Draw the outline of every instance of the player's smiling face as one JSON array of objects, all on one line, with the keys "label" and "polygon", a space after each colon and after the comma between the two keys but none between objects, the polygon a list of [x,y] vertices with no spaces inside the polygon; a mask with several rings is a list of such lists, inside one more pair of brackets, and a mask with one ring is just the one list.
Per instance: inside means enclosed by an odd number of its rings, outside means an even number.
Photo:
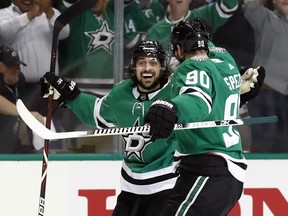
[{"label": "player's smiling face", "polygon": [[158,59],[154,57],[149,57],[145,56],[147,57],[140,57],[137,59],[136,66],[136,75],[138,82],[138,87],[140,91],[145,92],[151,92],[159,88],[160,86],[161,66],[161,65]]}]

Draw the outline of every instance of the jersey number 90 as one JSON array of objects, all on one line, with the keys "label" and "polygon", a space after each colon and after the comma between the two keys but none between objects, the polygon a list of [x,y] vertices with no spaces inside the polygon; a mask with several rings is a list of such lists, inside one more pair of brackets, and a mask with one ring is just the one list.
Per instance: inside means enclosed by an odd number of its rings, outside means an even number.
[{"label": "jersey number 90", "polygon": [[[237,94],[232,94],[227,98],[225,102],[224,115],[224,120],[236,119],[238,117],[239,109],[239,95]],[[199,84],[203,87],[209,89],[210,85],[210,80],[206,72],[202,70],[201,71],[193,70],[186,75],[186,80],[185,84],[188,85],[194,85]],[[225,145],[227,148],[237,144],[240,142],[240,136],[238,131],[233,130],[233,126],[229,126],[226,128],[228,128],[227,132],[223,133],[223,138]]]}]

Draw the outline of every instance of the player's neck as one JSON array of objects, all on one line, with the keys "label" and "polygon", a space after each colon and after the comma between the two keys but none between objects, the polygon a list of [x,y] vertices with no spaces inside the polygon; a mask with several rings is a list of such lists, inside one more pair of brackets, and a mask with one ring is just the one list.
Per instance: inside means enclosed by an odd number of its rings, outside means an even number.
[{"label": "player's neck", "polygon": [[160,85],[152,89],[143,89],[142,87],[138,86],[137,87],[137,91],[141,94],[150,94],[154,92],[159,90],[161,87]]},{"label": "player's neck", "polygon": [[204,58],[208,58],[207,52],[204,50],[197,50],[195,51],[190,53],[186,53],[185,55],[186,59],[195,57]]}]

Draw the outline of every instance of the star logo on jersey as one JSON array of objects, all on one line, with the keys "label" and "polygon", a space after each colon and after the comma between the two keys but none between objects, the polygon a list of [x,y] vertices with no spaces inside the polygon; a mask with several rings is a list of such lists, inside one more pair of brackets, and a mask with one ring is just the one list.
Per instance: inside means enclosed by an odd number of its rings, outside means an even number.
[{"label": "star logo on jersey", "polygon": [[103,49],[104,49],[111,54],[112,52],[112,47],[114,40],[114,32],[110,30],[108,25],[106,21],[104,21],[101,28],[95,31],[85,32],[85,36],[86,34],[89,38],[90,36],[90,41],[88,45],[89,49],[87,53],[88,54],[92,53],[94,51],[102,48]]},{"label": "star logo on jersey", "polygon": [[[123,140],[124,138],[126,148],[125,151],[126,156],[129,160],[132,156],[136,157],[138,161],[145,162],[143,156],[143,152],[149,143],[151,143],[150,138],[151,138],[148,134],[146,135],[142,133],[133,133],[135,134],[122,135]],[[140,126],[139,121],[139,117],[134,124],[134,128],[136,126]]]}]

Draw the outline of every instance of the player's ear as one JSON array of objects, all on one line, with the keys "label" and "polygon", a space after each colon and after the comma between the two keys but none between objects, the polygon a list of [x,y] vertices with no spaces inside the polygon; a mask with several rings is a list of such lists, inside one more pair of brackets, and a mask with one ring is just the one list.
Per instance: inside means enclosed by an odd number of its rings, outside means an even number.
[{"label": "player's ear", "polygon": [[183,59],[184,57],[184,50],[178,43],[176,46],[176,51],[175,49],[176,55],[177,55],[179,59]]}]

